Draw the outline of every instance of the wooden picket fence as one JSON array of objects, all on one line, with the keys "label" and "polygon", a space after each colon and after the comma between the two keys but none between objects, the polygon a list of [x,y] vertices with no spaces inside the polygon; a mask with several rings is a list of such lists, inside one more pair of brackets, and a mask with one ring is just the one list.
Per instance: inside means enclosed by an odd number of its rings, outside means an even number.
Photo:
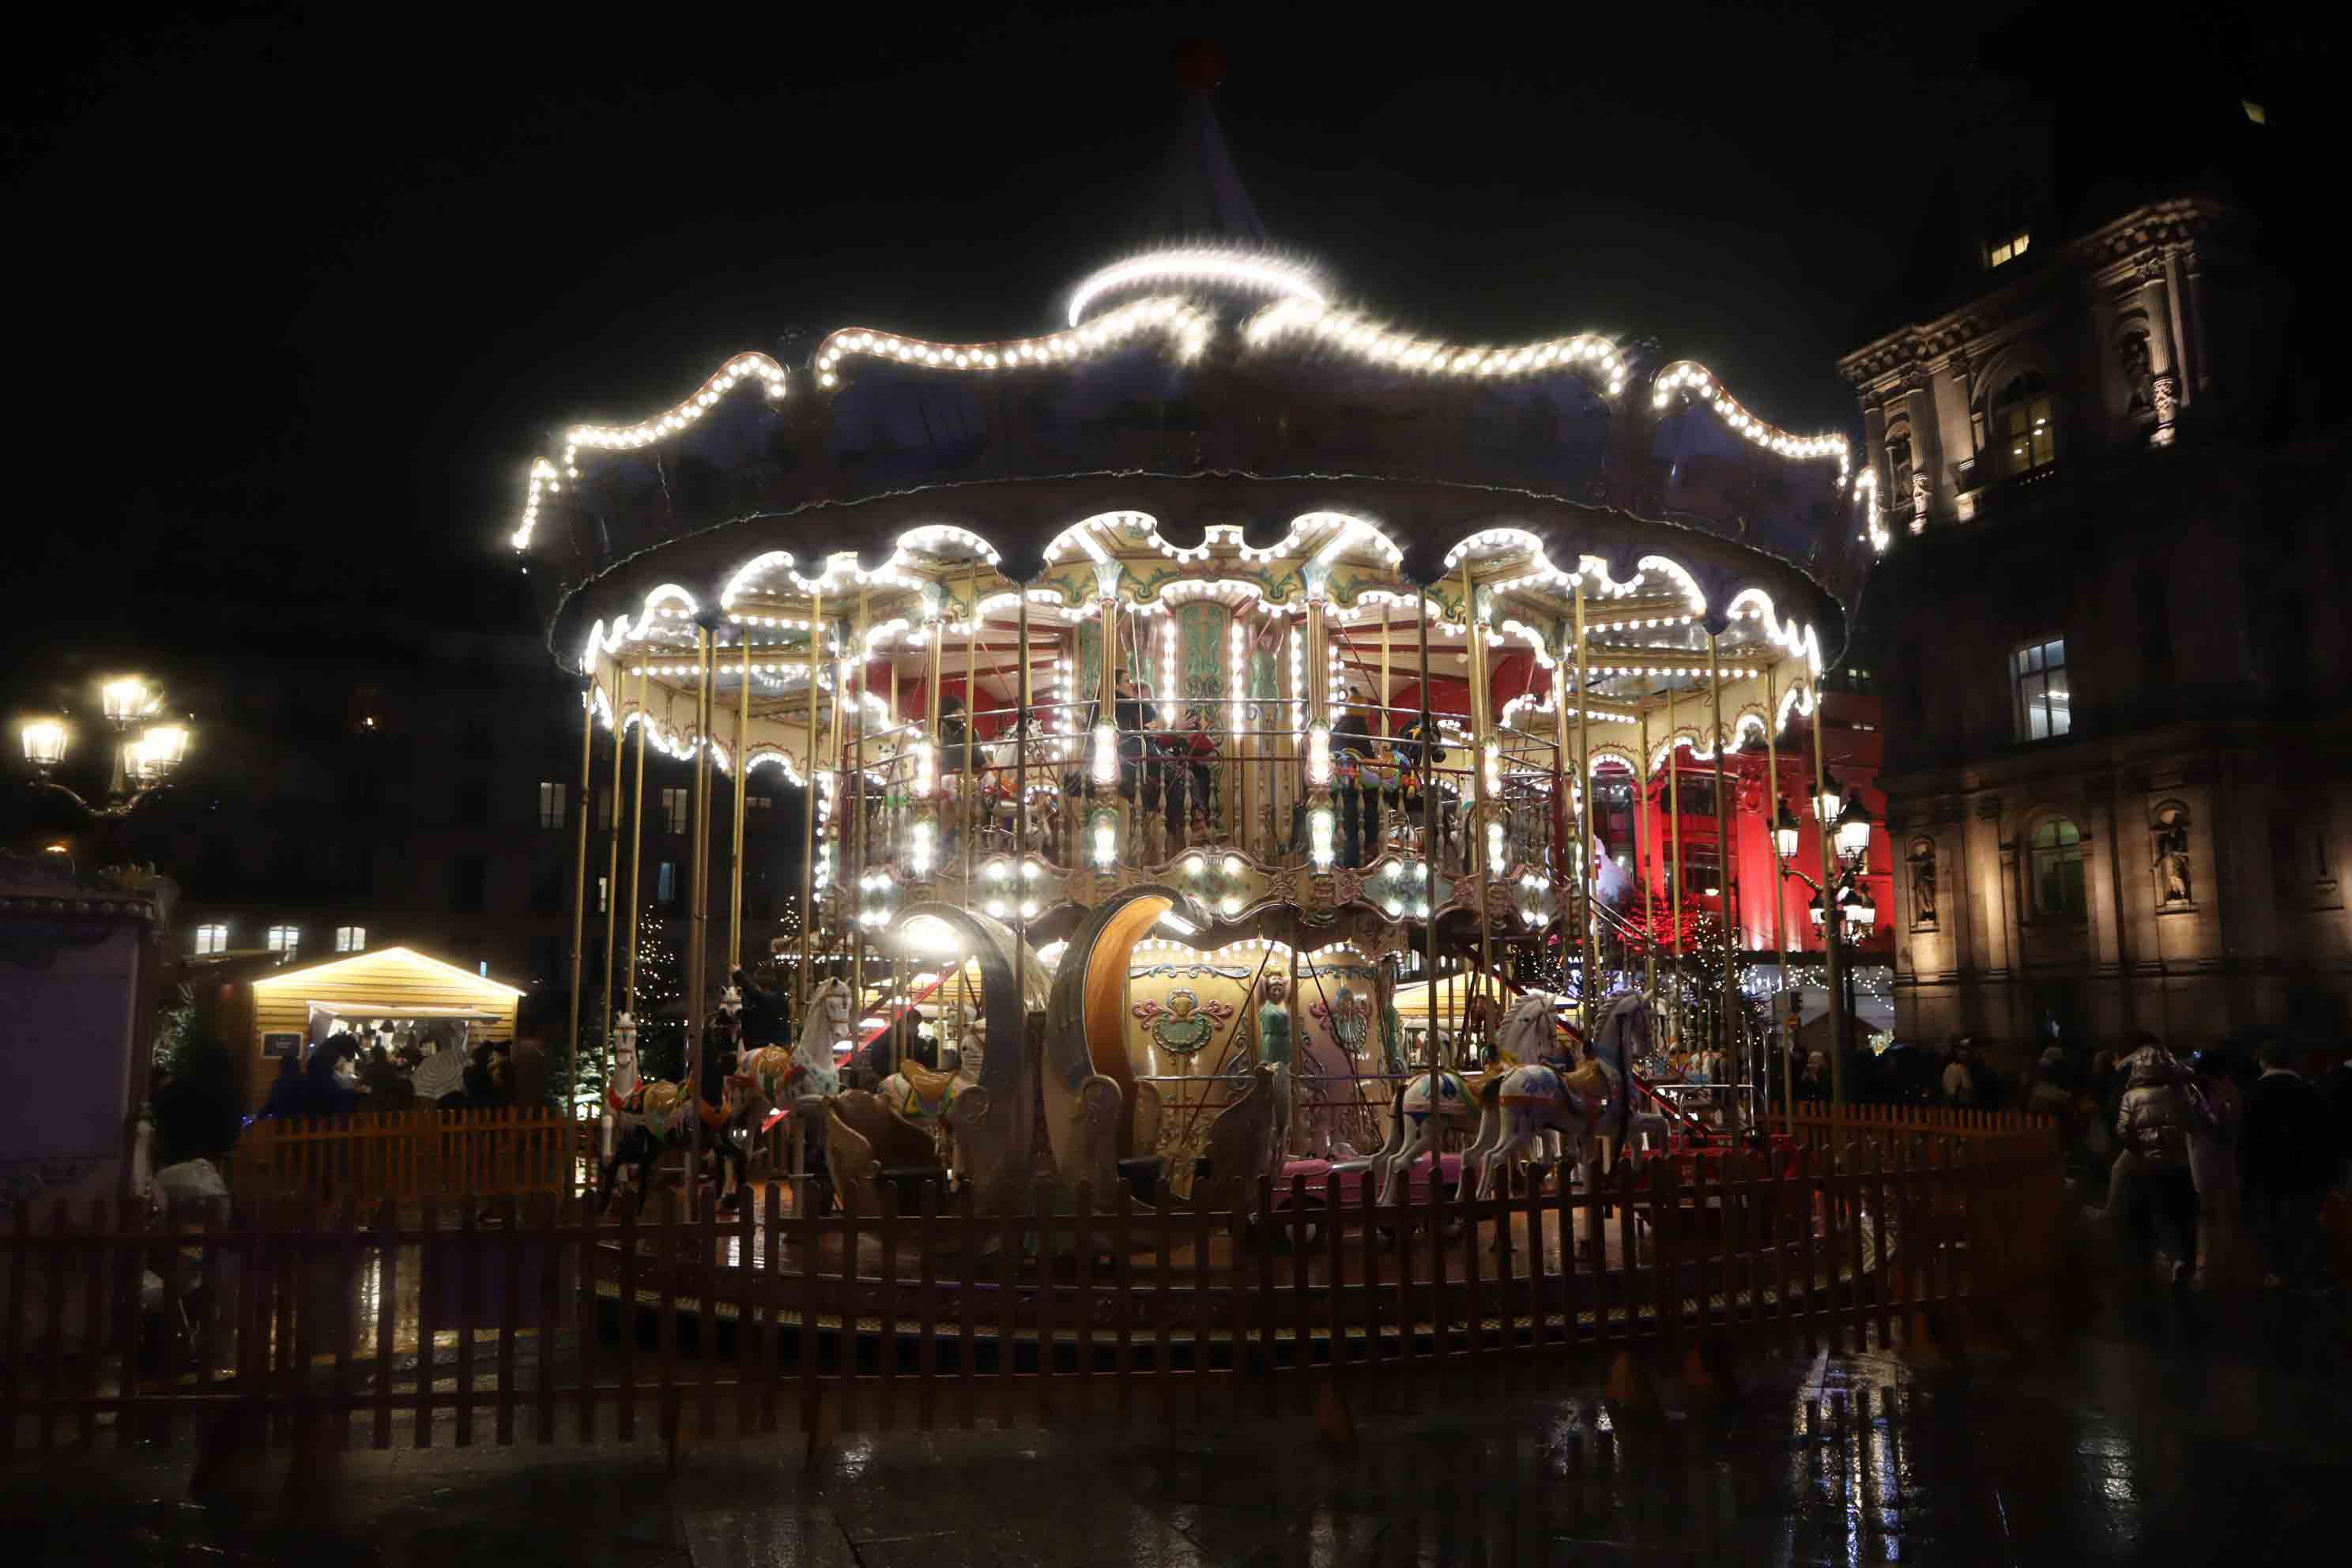
[{"label": "wooden picket fence", "polygon": [[1085,1414],[1168,1419],[1272,1409],[1358,1378],[1521,1372],[1564,1356],[1908,1346],[2037,1288],[2056,1248],[2057,1144],[2044,1124],[1967,1128],[1870,1118],[1798,1120],[1811,1145],[1623,1163],[1591,1190],[1536,1172],[1492,1199],[1435,1194],[1379,1205],[1339,1177],[1141,1205],[1123,1187],[1104,1205],[1082,1191],[1059,1212],[1043,1187],[1024,1214],[983,1215],[924,1187],[918,1209],[871,1215],[788,1214],[772,1184],[755,1213],[681,1219],[674,1189],[643,1219],[551,1193],[420,1205],[244,1198],[164,1229],[142,1213],[17,1206],[0,1243],[6,1316],[0,1433],[11,1447],[167,1439],[196,1430],[302,1447],[564,1441],[800,1428],[813,1436],[859,1422],[1005,1426]]},{"label": "wooden picket fence", "polygon": [[240,1201],[306,1196],[370,1206],[386,1198],[405,1204],[427,1196],[481,1196],[572,1190],[568,1181],[572,1152],[593,1148],[594,1122],[569,1126],[560,1111],[541,1109],[489,1108],[464,1110],[426,1110],[330,1117],[262,1119],[247,1127],[234,1156],[230,1188]]}]

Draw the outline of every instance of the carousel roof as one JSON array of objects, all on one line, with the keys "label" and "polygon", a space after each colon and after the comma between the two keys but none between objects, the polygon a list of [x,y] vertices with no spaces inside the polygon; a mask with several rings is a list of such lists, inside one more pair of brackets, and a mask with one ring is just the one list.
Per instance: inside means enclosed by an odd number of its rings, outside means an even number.
[{"label": "carousel roof", "polygon": [[[809,615],[873,595],[866,651],[915,640],[926,609],[957,637],[1022,598],[1066,621],[1086,618],[1107,575],[1129,603],[1171,609],[1192,596],[1285,611],[1316,589],[1348,617],[1379,616],[1383,648],[1400,587],[1453,583],[1537,666],[1560,659],[1571,589],[1602,604],[1587,633],[1597,676],[1593,707],[1701,673],[1709,630],[1732,666],[1795,655],[1814,672],[1842,639],[1842,604],[1883,534],[1866,467],[1853,474],[1843,436],[1781,430],[1734,397],[1705,367],[1594,326],[1503,345],[1454,342],[1347,301],[1334,272],[1271,246],[1201,89],[1144,229],[1189,238],[1143,248],[1080,279],[1042,331],[984,342],[940,342],[861,322],[825,333],[803,365],[742,353],[674,407],[619,422],[575,423],[533,467],[509,539],[549,598],[549,644],[568,667],[592,671],[618,657],[659,677],[664,652],[689,653],[695,621],[734,626],[762,698],[805,687]],[[1437,604],[1441,637],[1473,613],[1465,597]]]}]

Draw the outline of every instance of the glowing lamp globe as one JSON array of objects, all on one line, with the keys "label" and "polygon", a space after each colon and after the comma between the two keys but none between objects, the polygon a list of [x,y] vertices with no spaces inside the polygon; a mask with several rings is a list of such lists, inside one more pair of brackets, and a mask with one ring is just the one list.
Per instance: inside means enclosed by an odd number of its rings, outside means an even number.
[{"label": "glowing lamp globe", "polygon": [[1779,856],[1783,861],[1793,860],[1798,853],[1801,837],[1801,825],[1783,801],[1780,805],[1773,833]]},{"label": "glowing lamp globe", "polygon": [[52,767],[62,762],[67,751],[69,738],[68,727],[60,719],[46,718],[26,721],[21,727],[20,734],[25,755],[28,763],[37,768]]},{"label": "glowing lamp globe", "polygon": [[189,731],[185,726],[177,724],[153,725],[144,731],[138,748],[150,766],[161,773],[168,773],[184,760],[189,739]]},{"label": "glowing lamp globe", "polygon": [[1874,820],[1857,798],[1851,798],[1842,815],[1836,819],[1835,842],[1838,854],[1850,864],[1859,863],[1867,854]]},{"label": "glowing lamp globe", "polygon": [[145,683],[137,677],[122,677],[105,682],[101,689],[101,705],[106,717],[116,723],[124,723],[144,714],[148,710],[150,698]]}]

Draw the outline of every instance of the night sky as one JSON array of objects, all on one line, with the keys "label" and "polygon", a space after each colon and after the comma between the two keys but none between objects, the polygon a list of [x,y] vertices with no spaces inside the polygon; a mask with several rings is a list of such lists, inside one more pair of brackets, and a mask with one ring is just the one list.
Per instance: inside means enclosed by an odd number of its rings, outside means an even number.
[{"label": "night sky", "polygon": [[[1348,297],[1414,329],[1478,341],[1586,329],[1658,335],[1668,353],[1700,358],[1764,416],[1799,431],[1857,424],[1832,361],[1878,326],[1918,235],[1873,140],[1889,114],[1932,136],[1979,95],[1978,34],[1948,20],[1906,37],[1904,6],[1809,17],[1676,5],[1438,32],[1447,12],[1355,7],[1327,21],[1030,8],[988,22],[983,9],[650,7],[609,31],[564,11],[520,34],[491,6],[443,13],[246,7],[235,21],[132,22],[14,42],[4,160],[16,264],[9,380],[18,405],[10,668],[36,654],[285,635],[236,599],[526,627],[532,613],[503,544],[529,458],[574,417],[625,419],[676,401],[731,352],[758,345],[797,363],[824,330],[854,321],[950,339],[1047,329],[1071,280],[1125,249],[1180,120],[1172,53],[1185,36],[1215,37],[1230,61],[1218,108],[1239,167],[1276,241],[1319,259]],[[2019,9],[1975,6],[1987,26]]]}]

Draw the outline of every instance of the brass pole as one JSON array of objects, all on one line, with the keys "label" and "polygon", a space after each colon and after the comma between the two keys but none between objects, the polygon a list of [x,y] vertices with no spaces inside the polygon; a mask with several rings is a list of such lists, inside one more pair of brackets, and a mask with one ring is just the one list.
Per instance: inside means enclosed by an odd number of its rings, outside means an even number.
[{"label": "brass pole", "polygon": [[968,635],[963,698],[965,708],[965,735],[961,763],[960,815],[964,899],[968,902],[971,897],[973,838],[976,831],[974,810],[978,789],[973,769],[978,715],[976,687],[976,660],[980,636],[979,602],[979,569],[975,566],[970,582],[967,617]]},{"label": "brass pole", "polygon": [[614,667],[614,692],[611,717],[614,740],[607,825],[608,854],[604,901],[607,919],[601,986],[603,1000],[600,1039],[609,1054],[614,1010],[613,978],[616,962],[616,925],[619,902],[618,862],[623,809],[619,793],[624,773],[625,729],[623,720],[623,695],[625,672],[615,649]]},{"label": "brass pole", "polygon": [[[1564,986],[1569,965],[1569,914],[1574,904],[1570,891],[1572,862],[1568,853],[1576,831],[1577,814],[1570,795],[1569,693],[1570,668],[1564,649],[1562,658],[1555,664],[1552,679],[1554,716],[1553,820],[1552,826],[1554,841],[1553,905],[1561,947],[1561,979]],[[1582,637],[1580,633],[1577,704],[1582,706]],[[1590,1024],[1589,1011],[1583,1011],[1587,1027]]]},{"label": "brass pole", "polygon": [[1588,1031],[1594,1026],[1594,991],[1598,952],[1598,923],[1594,908],[1596,837],[1591,823],[1593,785],[1589,735],[1587,616],[1583,577],[1580,572],[1574,585],[1574,612],[1576,648],[1576,699],[1577,770],[1579,899],[1583,959],[1580,979],[1581,1016]]},{"label": "brass pole", "polygon": [[[649,665],[641,665],[635,753],[635,780],[633,793],[629,934],[624,990],[625,1005],[633,1012],[636,1005],[635,992],[641,927],[642,902],[641,892],[643,809],[646,772],[646,732],[648,726]],[[618,806],[616,798],[616,828]]]},{"label": "brass pole", "polygon": [[[708,955],[709,814],[711,790],[714,635],[710,625],[697,621],[697,735],[689,921],[688,1003],[689,1037],[687,1048],[688,1104],[698,1104],[702,1079]],[[688,1117],[688,1213],[698,1207],[701,1117],[691,1113]]]},{"label": "brass pole", "polygon": [[[1465,558],[1463,569],[1474,751],[1471,772],[1474,803],[1499,812],[1501,804],[1486,799],[1485,762],[1490,747],[1496,752],[1498,779],[1500,768],[1498,740],[1491,721],[1491,695],[1486,678],[1486,649],[1470,564]],[[1491,878],[1498,868],[1488,864],[1486,819],[1474,810],[1478,842],[1469,847],[1470,863],[1477,868],[1475,882],[1478,913],[1480,952],[1479,971],[1465,992],[1483,995],[1493,969],[1491,925],[1487,894]],[[1462,1031],[1457,1031],[1457,1047],[1462,1043]]]},{"label": "brass pole", "polygon": [[[1029,602],[1025,584],[1017,584],[1016,635],[1017,645],[1016,710],[1014,724],[1016,808],[1014,864],[1026,867],[1027,815],[1026,777],[1030,717],[1026,700],[1028,692]],[[1020,1037],[1003,1047],[990,1041],[988,1049],[1011,1048],[1026,1054],[1030,1047],[1025,963],[1028,950],[1024,879],[1016,869],[1013,910],[1017,937],[1014,946],[1014,994],[1020,1022]],[[1111,693],[1107,670],[1097,711],[1110,714]],[[1106,608],[1104,633],[1107,647],[1112,631],[1111,616]]]},{"label": "brass pole", "polygon": [[1838,909],[1830,836],[1833,825],[1819,820],[1819,804],[1827,781],[1823,752],[1824,704],[1817,674],[1812,683],[1812,712],[1810,717],[1815,771],[1815,801],[1822,875],[1822,897],[1824,905],[1823,939],[1825,994],[1832,1025],[1832,1093],[1833,1114],[1842,1113],[1845,1103],[1844,1059],[1849,1022],[1840,1003],[1838,950],[1840,912]]},{"label": "brass pole", "polygon": [[743,963],[744,892],[747,797],[751,773],[749,729],[752,679],[750,634],[747,626],[740,632],[741,649],[740,671],[741,688],[737,716],[732,826],[732,870],[729,947],[724,972],[731,978],[733,970]]},{"label": "brass pole", "polygon": [[1716,826],[1717,839],[1717,893],[1725,952],[1721,993],[1718,998],[1714,1041],[1727,1075],[1732,1069],[1730,1060],[1735,1049],[1732,1024],[1733,995],[1736,992],[1736,933],[1732,906],[1734,847],[1730,836],[1730,817],[1726,795],[1723,759],[1727,742],[1722,721],[1720,665],[1716,633],[1707,633]]},{"label": "brass pole", "polygon": [[[1437,783],[1433,765],[1434,738],[1430,700],[1429,591],[1425,586],[1419,590],[1420,763],[1423,802],[1423,854],[1425,967],[1425,1039],[1430,1066],[1429,1105],[1433,1109],[1443,1104],[1439,1074],[1436,928],[1439,904],[1437,893],[1434,827]],[[1432,1147],[1433,1172],[1437,1151]]]},{"label": "brass pole", "polygon": [[1654,1008],[1656,1002],[1656,976],[1653,881],[1650,873],[1654,857],[1654,829],[1648,826],[1650,798],[1648,789],[1652,774],[1650,756],[1648,708],[1641,708],[1639,722],[1640,746],[1637,766],[1637,808],[1634,814],[1635,858],[1641,874],[1644,935],[1644,998]]},{"label": "brass pole", "polygon": [[[1778,773],[1776,731],[1779,713],[1774,668],[1767,665],[1766,741],[1768,784],[1764,805],[1767,835],[1774,869],[1771,886],[1775,949],[1781,990],[1774,1004],[1775,1024],[1783,1014],[1789,994],[1789,966],[1785,926],[1785,867],[1780,856],[1777,829],[1780,808],[1780,776]],[[1783,1098],[1786,1114],[1793,1119],[1793,1064],[1794,1026],[1783,1037],[1782,1074]],[[1765,1105],[1769,1105],[1769,1085]]]},{"label": "brass pole", "polygon": [[1683,988],[1683,942],[1680,918],[1683,875],[1679,817],[1679,740],[1675,725],[1675,691],[1668,685],[1666,761],[1669,773],[1670,898],[1670,920],[1672,923],[1672,976],[1677,991],[1674,1007],[1670,1013],[1670,1037],[1679,1049],[1681,1039]]},{"label": "brass pole", "polygon": [[[583,724],[581,775],[576,837],[574,905],[572,928],[572,976],[568,1036],[568,1095],[576,1102],[578,1074],[581,998],[584,955],[585,888],[587,873],[588,818],[593,792],[593,668],[582,678]],[[566,1131],[565,1189],[568,1195],[576,1168],[576,1118],[567,1104],[564,1121]]]},{"label": "brass pole", "polygon": [[803,929],[795,1011],[803,1013],[812,985],[814,936],[817,917],[814,905],[815,830],[822,795],[819,740],[820,652],[823,600],[821,588],[812,591],[809,622],[808,682],[809,686],[808,727],[804,760],[803,833],[800,916]]}]

